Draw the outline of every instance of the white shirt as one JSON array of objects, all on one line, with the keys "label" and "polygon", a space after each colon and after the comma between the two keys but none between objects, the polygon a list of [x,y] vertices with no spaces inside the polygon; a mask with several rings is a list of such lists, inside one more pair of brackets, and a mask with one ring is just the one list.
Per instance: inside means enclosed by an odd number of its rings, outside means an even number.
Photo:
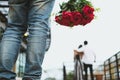
[{"label": "white shirt", "polygon": [[88,64],[93,64],[96,59],[96,55],[95,54],[92,50],[93,49],[91,49],[87,46],[82,47],[80,50],[77,51],[83,51],[84,53],[83,57],[82,58],[82,62]]}]

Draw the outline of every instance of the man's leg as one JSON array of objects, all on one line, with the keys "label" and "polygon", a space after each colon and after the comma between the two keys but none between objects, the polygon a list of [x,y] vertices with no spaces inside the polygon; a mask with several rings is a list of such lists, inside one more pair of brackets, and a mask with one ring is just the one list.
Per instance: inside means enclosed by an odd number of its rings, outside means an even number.
[{"label": "man's leg", "polygon": [[90,68],[91,80],[94,80],[93,69],[92,63],[89,67]]},{"label": "man's leg", "polygon": [[48,25],[48,20],[50,16],[50,14],[52,10],[54,2],[54,0],[31,0],[30,3],[28,22],[29,27],[28,28],[29,33],[28,40],[28,44],[27,46],[28,50],[27,48],[26,60],[25,73],[23,79],[24,80],[30,79],[31,80],[40,80],[42,72],[42,68],[41,67],[44,57],[46,45],[46,40],[48,36],[48,31],[50,31],[49,24]]},{"label": "man's leg", "polygon": [[88,68],[87,64],[84,63],[84,67],[85,75],[84,79],[87,80],[88,80],[88,71],[87,70]]},{"label": "man's leg", "polygon": [[14,64],[16,61],[19,51],[21,40],[22,36],[26,30],[26,18],[27,20],[26,15],[26,2],[24,2],[28,0],[9,0],[9,7],[8,20],[8,24],[7,28],[4,33],[1,43],[0,50],[0,78],[4,78],[10,80],[14,80],[16,76],[16,74],[10,70],[13,68]]}]

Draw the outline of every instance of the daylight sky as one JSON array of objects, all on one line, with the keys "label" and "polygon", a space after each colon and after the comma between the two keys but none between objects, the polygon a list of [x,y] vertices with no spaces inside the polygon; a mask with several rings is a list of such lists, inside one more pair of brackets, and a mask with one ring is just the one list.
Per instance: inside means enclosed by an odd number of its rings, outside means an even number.
[{"label": "daylight sky", "polygon": [[[120,51],[120,40],[119,36],[120,32],[120,8],[119,10],[120,4],[120,0],[90,0],[96,8],[100,8],[100,11],[95,13],[97,17],[97,18],[87,25],[83,27],[84,26],[76,26],[72,28],[67,27],[57,24],[54,20],[54,14],[51,18],[51,27],[52,39],[50,48],[48,52],[46,53],[43,65],[43,69],[45,70],[47,69],[51,70],[59,68],[62,68],[63,63],[67,65],[73,63],[73,50],[77,48],[79,44],[82,44],[84,40],[86,40],[90,43],[89,44],[96,54],[97,58],[97,63],[96,61],[95,65],[103,64],[103,62],[107,59],[112,56],[119,51]],[[67,0],[56,0],[56,1],[55,5],[53,9],[53,13],[57,13],[58,10],[59,12],[59,3],[60,3]]]}]

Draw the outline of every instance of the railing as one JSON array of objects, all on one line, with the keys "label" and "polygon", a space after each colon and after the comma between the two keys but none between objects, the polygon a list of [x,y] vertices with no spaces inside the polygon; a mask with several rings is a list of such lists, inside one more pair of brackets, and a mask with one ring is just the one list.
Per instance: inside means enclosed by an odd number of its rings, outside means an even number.
[{"label": "railing", "polygon": [[17,77],[23,77],[25,66],[25,58],[26,60],[25,56],[26,56],[25,52],[21,52],[18,57],[16,64],[16,71],[15,72],[17,73]]},{"label": "railing", "polygon": [[[8,0],[0,0],[0,8],[4,8],[4,7],[8,8],[9,7],[8,2]],[[1,3],[2,3],[2,4],[1,5]],[[5,3],[5,4],[4,5],[4,3]]]},{"label": "railing", "polygon": [[8,4],[8,0],[0,0],[0,10],[6,17],[8,15],[8,11],[9,5]]},{"label": "railing", "polygon": [[105,80],[120,80],[120,51],[108,59],[104,62],[104,70]]}]

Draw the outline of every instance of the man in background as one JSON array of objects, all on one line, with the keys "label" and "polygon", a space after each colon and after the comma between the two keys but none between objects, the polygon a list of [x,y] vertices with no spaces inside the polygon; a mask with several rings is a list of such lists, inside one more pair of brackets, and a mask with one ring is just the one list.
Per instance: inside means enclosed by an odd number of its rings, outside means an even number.
[{"label": "man in background", "polygon": [[94,80],[93,69],[93,63],[96,62],[96,56],[94,52],[93,53],[92,48],[91,50],[88,46],[88,41],[84,41],[83,52],[84,53],[82,59],[83,64],[84,66],[85,76],[85,80],[88,80],[88,67],[90,71],[91,80]]}]

